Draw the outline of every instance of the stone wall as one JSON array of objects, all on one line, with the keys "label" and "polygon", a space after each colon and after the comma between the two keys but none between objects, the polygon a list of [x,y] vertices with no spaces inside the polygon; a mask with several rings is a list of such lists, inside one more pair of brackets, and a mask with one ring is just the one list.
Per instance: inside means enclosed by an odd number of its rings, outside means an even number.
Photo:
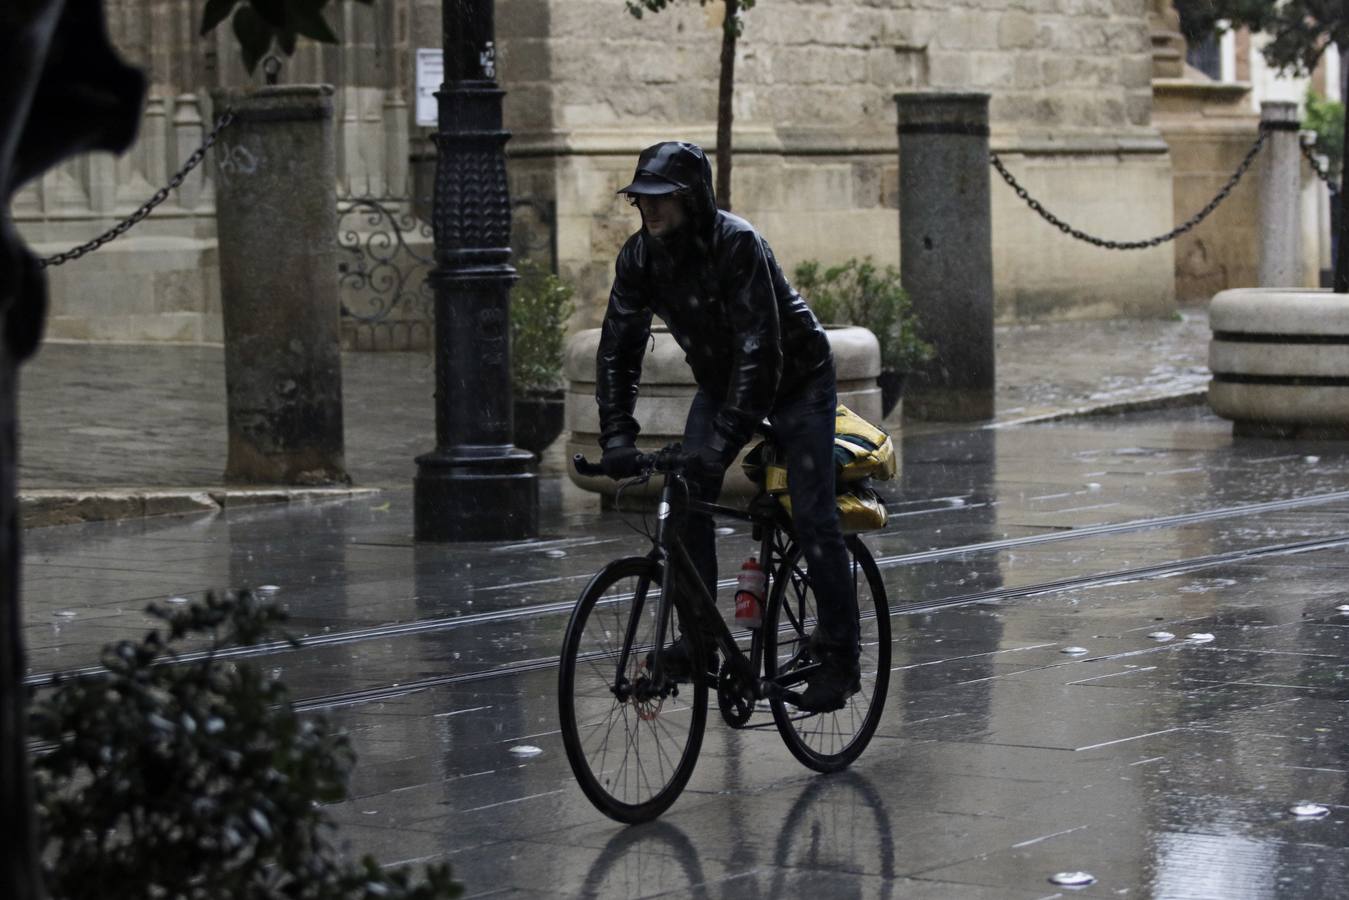
[{"label": "stone wall", "polygon": [[[880,4],[850,0],[773,0],[749,11],[738,53],[733,196],[736,211],[756,222],[787,267],[810,257],[832,262],[867,254],[886,264],[898,264],[897,149],[893,92],[903,89],[973,89],[991,92],[992,147],[1053,211],[1075,224],[1119,239],[1149,236],[1171,228],[1170,157],[1151,121],[1151,46],[1142,0],[993,0]],[[593,324],[602,312],[615,252],[639,220],[613,192],[629,179],[637,152],[650,143],[678,136],[713,147],[721,4],[682,4],[638,21],[626,13],[620,0],[498,0],[498,32],[515,191],[543,191],[556,206],[558,266],[579,285],[579,325]],[[1034,218],[1003,184],[993,185],[998,316],[1165,315],[1174,304],[1169,246],[1125,259],[1074,242]]]},{"label": "stone wall", "polygon": [[[869,254],[882,264],[898,264],[897,147],[893,94],[902,89],[971,89],[991,92],[992,146],[1050,209],[1082,228],[1121,238],[1148,236],[1172,227],[1171,156],[1151,121],[1150,44],[1144,0],[766,0],[747,13],[737,61],[734,206],[759,225],[787,267],[810,257],[832,262]],[[635,21],[620,0],[496,0],[499,65],[505,101],[518,256],[554,266],[578,283],[578,327],[596,322],[608,289],[613,256],[638,219],[613,191],[627,181],[640,148],[677,135],[713,148],[721,4],[685,2]],[[61,251],[106,229],[149,197],[199,141],[212,116],[210,88],[247,83],[228,24],[206,38],[196,35],[203,0],[107,0],[114,40],[129,59],[147,68],[152,88],[139,143],[124,160],[93,157],[71,163],[25,190],[12,207],[21,229],[43,254]],[[382,0],[372,6],[338,0],[327,15],[344,40],[337,48],[305,44],[283,69],[282,82],[326,81],[336,85],[339,195],[371,195],[428,210],[419,188],[433,164],[425,129],[412,122],[414,49],[440,46],[440,0]],[[218,340],[220,335],[210,160],[193,182],[126,237],[84,259],[52,271],[52,336],[101,339]],[[1128,257],[1077,244],[1035,219],[1004,185],[993,184],[993,217],[999,317],[1161,314],[1173,304],[1170,247]]]},{"label": "stone wall", "polygon": [[[41,256],[62,252],[111,228],[151,197],[201,142],[218,112],[209,106],[212,87],[261,83],[261,74],[246,74],[228,21],[205,38],[198,34],[204,0],[105,0],[111,37],[120,54],[145,71],[150,85],[137,143],[122,158],[99,154],[74,159],[25,187],[15,198],[11,210],[20,231]],[[80,259],[49,269],[51,306],[47,332],[51,338],[207,342],[221,340],[220,295],[211,171],[217,159],[212,155],[152,215],[116,241]],[[408,167],[411,0],[383,0],[373,6],[339,0],[326,15],[343,40],[340,46],[321,47],[305,41],[282,68],[282,83],[327,82],[341,86],[336,97],[339,195],[381,197],[402,209],[410,191]],[[218,146],[228,147],[228,130]]]}]

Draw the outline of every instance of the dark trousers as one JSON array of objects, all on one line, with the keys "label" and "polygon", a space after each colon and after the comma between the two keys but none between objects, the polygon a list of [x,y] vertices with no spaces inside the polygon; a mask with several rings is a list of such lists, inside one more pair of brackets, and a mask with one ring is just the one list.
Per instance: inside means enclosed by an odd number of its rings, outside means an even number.
[{"label": "dark trousers", "polygon": [[[793,525],[797,542],[802,547],[818,610],[819,624],[815,639],[831,650],[855,653],[859,647],[858,610],[849,557],[839,522],[836,500],[833,448],[837,398],[833,367],[790,396],[780,398],[769,419],[780,449],[786,456]],[[689,515],[682,537],[712,597],[716,595],[717,563],[714,521],[709,515]],[[694,398],[685,427],[683,446],[690,450],[708,442],[720,403],[700,389]],[[690,489],[698,498],[714,503],[722,487],[721,479],[690,480]]]}]

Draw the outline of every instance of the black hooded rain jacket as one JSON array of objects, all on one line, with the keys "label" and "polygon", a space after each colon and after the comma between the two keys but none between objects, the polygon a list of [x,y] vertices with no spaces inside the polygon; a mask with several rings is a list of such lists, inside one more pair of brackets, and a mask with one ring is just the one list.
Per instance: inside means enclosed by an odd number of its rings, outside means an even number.
[{"label": "black hooded rain jacket", "polygon": [[603,448],[634,444],[639,428],[633,414],[653,313],[663,319],[684,353],[700,388],[720,402],[712,448],[729,460],[749,440],[756,425],[774,409],[776,399],[788,397],[834,361],[823,328],[799,294],[788,283],[770,248],[749,222],[715,207],[710,164],[696,145],[669,143],[655,146],[643,154],[637,168],[687,186],[692,207],[689,222],[669,239],[655,239],[643,229],[629,238],[619,253],[597,357],[597,392]]}]

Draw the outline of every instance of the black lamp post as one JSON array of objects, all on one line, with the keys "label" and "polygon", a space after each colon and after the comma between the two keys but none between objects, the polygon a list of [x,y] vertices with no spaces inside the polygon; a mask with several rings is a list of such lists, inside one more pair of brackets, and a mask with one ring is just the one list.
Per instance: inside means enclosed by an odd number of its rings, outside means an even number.
[{"label": "black lamp post", "polygon": [[429,277],[435,293],[436,409],[436,449],[417,458],[418,471],[414,483],[415,538],[422,541],[500,540],[534,536],[538,529],[538,484],[530,468],[533,455],[512,445],[512,402],[510,378],[509,292],[517,276],[509,262],[511,214],[504,148],[510,134],[502,129],[502,95],[496,83],[493,0],[443,0],[444,82],[438,96],[439,117],[433,211],[435,266]]}]

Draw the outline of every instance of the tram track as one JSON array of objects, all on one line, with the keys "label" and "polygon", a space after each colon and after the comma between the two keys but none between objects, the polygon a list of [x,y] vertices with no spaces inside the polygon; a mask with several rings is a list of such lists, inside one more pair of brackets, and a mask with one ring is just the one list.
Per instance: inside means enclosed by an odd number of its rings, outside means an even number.
[{"label": "tram track", "polygon": [[[1000,601],[1119,583],[1171,576],[1214,567],[1279,556],[1288,556],[1349,545],[1349,532],[1330,537],[1245,549],[1110,571],[1084,576],[989,590],[909,604],[897,604],[890,607],[890,616],[919,614],[995,600]],[[469,672],[448,674],[394,685],[345,692],[298,701],[295,707],[303,712],[387,700],[439,687],[463,684],[517,675],[557,667],[557,657],[550,655]]]},{"label": "tram track", "polygon": [[[978,554],[1088,538],[1170,528],[1209,521],[1244,517],[1349,501],[1349,491],[1344,491],[1106,524],[907,553],[876,557],[881,570]],[[891,615],[906,615],[995,600],[1003,600],[1095,586],[1113,581],[1134,581],[1252,559],[1301,553],[1349,544],[1349,532],[1324,538],[1248,548],[1056,580],[952,596],[891,607]],[[570,613],[576,600],[566,600],[466,615],[446,616],[303,637],[297,645],[284,640],[216,651],[216,659],[240,659],[466,628],[486,626]],[[302,710],[329,708],[387,699],[432,688],[509,676],[556,666],[555,656],[513,661],[499,666],[299,700],[295,705]],[[100,665],[60,672],[62,678],[98,677],[105,671]],[[39,688],[53,684],[57,672],[35,673],[24,679],[27,686]],[[170,664],[177,665],[206,658],[206,650],[182,653]],[[725,589],[736,582],[724,578],[718,586]]]}]

